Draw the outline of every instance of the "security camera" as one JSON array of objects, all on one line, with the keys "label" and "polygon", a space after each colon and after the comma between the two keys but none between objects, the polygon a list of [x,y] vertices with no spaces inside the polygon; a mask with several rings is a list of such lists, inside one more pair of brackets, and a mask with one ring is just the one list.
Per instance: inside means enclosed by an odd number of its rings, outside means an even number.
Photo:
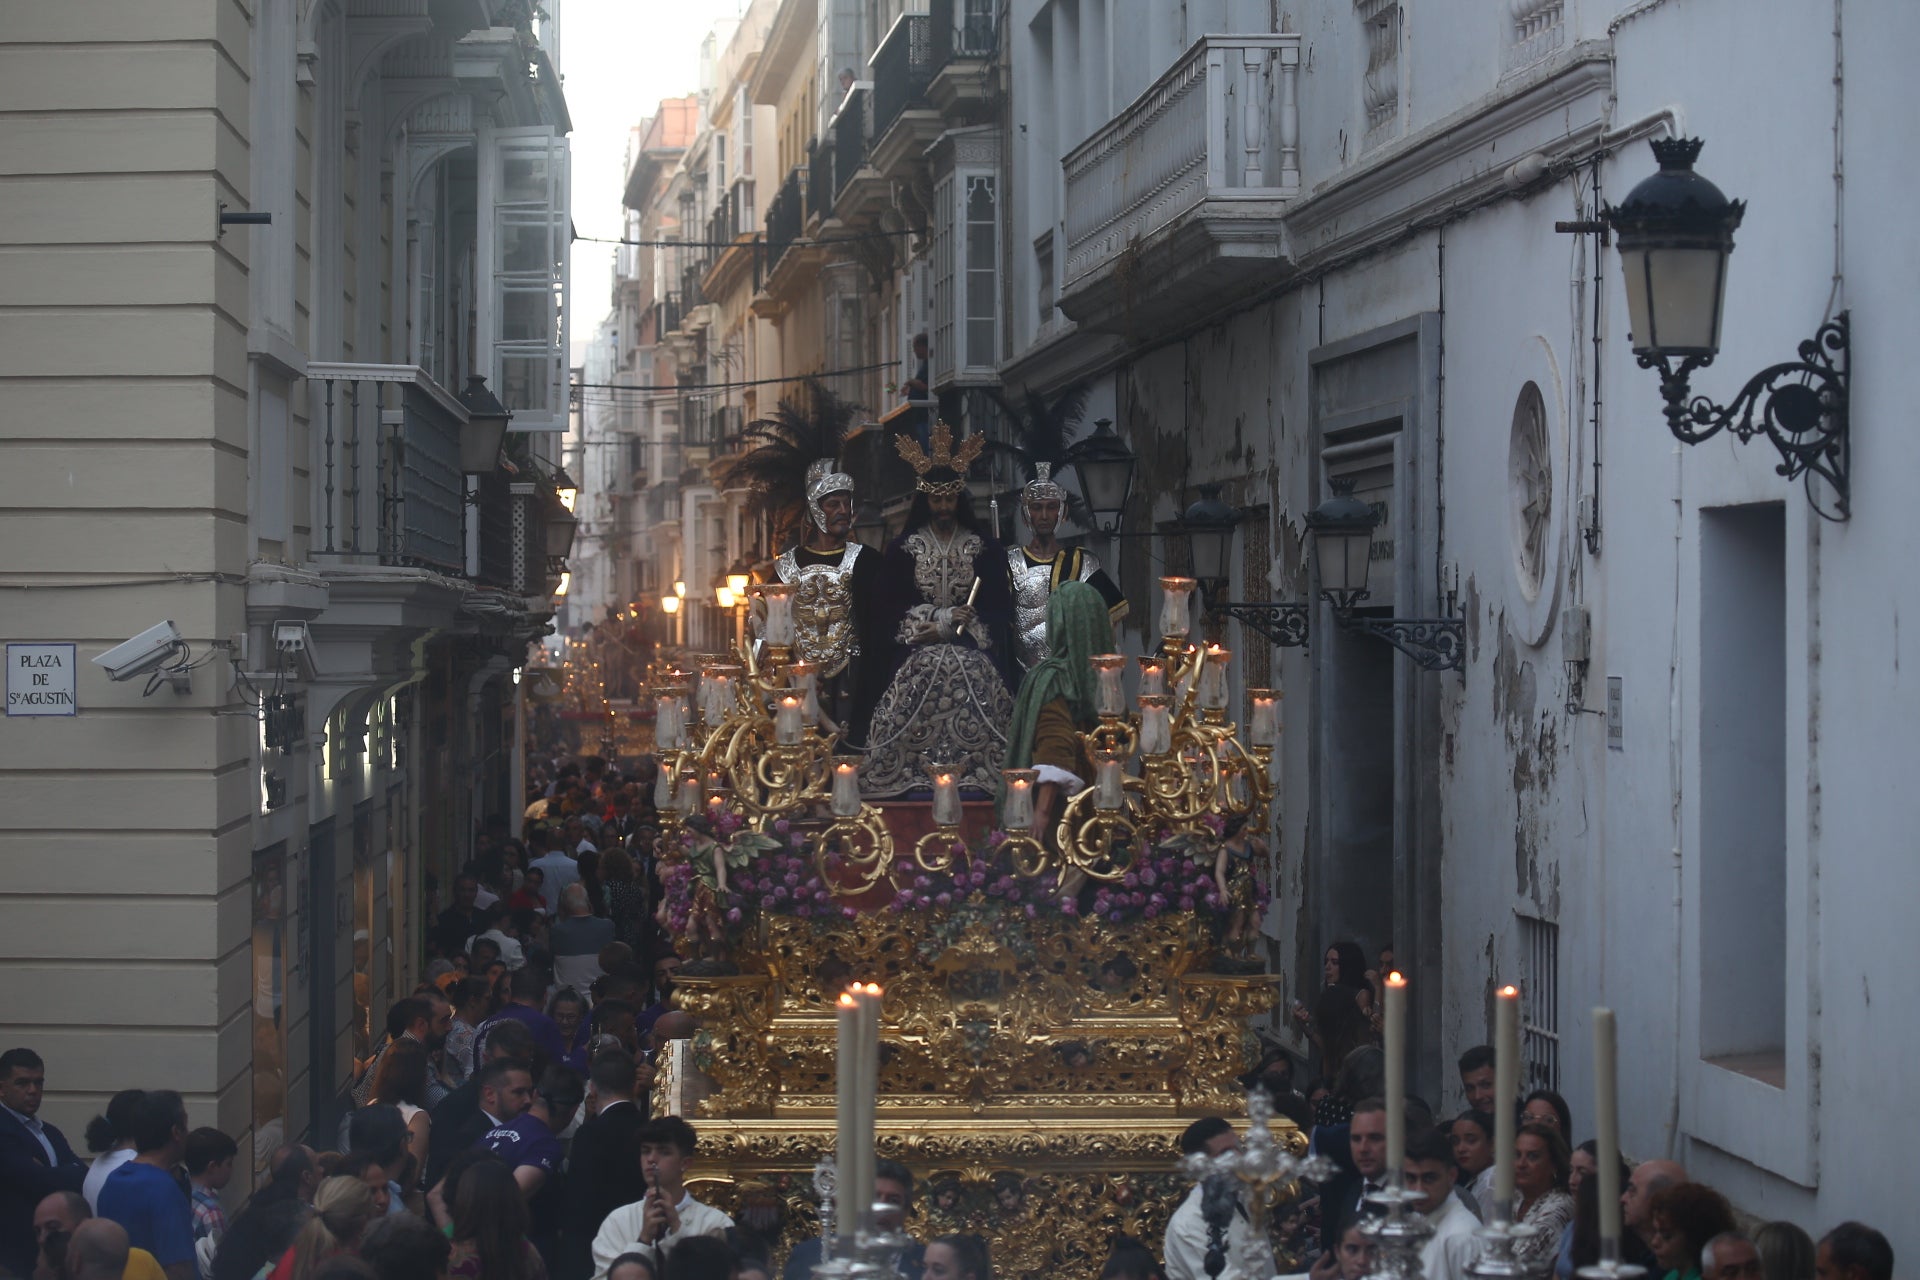
[{"label": "security camera", "polygon": [[123,682],[147,673],[185,652],[185,642],[173,621],[167,620],[155,625],[108,651],[93,658],[93,662],[103,667],[112,681]]},{"label": "security camera", "polygon": [[319,671],[315,657],[314,644],[308,625],[304,621],[275,620],[273,634],[276,652],[284,663],[292,666],[299,677],[310,682],[318,677]]}]

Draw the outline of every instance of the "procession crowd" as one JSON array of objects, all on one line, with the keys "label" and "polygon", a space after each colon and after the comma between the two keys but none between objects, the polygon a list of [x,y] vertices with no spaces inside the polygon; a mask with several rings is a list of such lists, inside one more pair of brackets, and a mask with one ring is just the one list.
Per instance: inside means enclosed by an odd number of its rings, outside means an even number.
[{"label": "procession crowd", "polygon": [[[387,1011],[384,1040],[359,1068],[329,1150],[291,1144],[263,1153],[255,1190],[243,1201],[227,1192],[241,1153],[230,1135],[190,1124],[174,1091],[130,1089],[114,1095],[84,1133],[90,1161],[38,1115],[47,1066],[30,1047],[0,1053],[0,1275],[26,1280],[426,1280],[758,1280],[806,1276],[821,1254],[816,1237],[775,1258],[777,1222],[758,1231],[688,1193],[699,1138],[683,1118],[649,1113],[656,1052],[695,1029],[669,998],[680,961],[658,921],[648,758],[623,773],[595,756],[536,763],[521,839],[488,822],[432,925],[426,981]],[[1403,1178],[1436,1229],[1422,1256],[1429,1280],[1461,1280],[1477,1249],[1476,1229],[1494,1214],[1495,1110],[1517,1110],[1512,1220],[1534,1228],[1520,1247],[1521,1260],[1562,1280],[1600,1259],[1596,1144],[1578,1141],[1571,1106],[1553,1091],[1497,1098],[1492,1049],[1479,1045],[1458,1059],[1464,1110],[1448,1119],[1410,1096]],[[1368,1197],[1387,1182],[1384,1056],[1376,1041],[1380,975],[1349,942],[1328,950],[1321,993],[1293,1011],[1312,1046],[1310,1078],[1289,1052],[1273,1048],[1248,1076],[1339,1170],[1330,1181],[1304,1188],[1276,1220],[1272,1256],[1307,1280],[1360,1280],[1373,1266]],[[1893,1255],[1884,1235],[1858,1222],[1835,1224],[1817,1242],[1792,1222],[1742,1223],[1725,1198],[1669,1159],[1650,1159],[1619,1171],[1625,1228],[1620,1257],[1665,1280],[1892,1280]],[[1198,1186],[1174,1210],[1162,1242],[1117,1238],[1101,1274],[1114,1280],[1202,1280],[1210,1244]],[[925,1280],[992,1280],[990,1242],[971,1235],[935,1238],[902,1254],[900,1273]],[[878,1159],[874,1193],[912,1233],[914,1181],[906,1167]],[[1187,1128],[1182,1151],[1218,1154],[1240,1141],[1228,1119],[1208,1116]],[[1231,1247],[1219,1276],[1244,1280]]]}]

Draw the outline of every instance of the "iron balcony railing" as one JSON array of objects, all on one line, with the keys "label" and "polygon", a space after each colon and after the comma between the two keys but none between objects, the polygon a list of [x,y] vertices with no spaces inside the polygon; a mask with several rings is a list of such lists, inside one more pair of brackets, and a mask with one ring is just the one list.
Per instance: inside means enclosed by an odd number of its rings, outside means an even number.
[{"label": "iron balcony railing", "polygon": [[796,168],[790,172],[769,206],[766,221],[766,270],[771,272],[791,245],[801,234],[804,222],[800,169]]},{"label": "iron balcony railing", "polygon": [[754,183],[752,178],[741,178],[732,185],[721,199],[708,223],[706,237],[710,247],[706,252],[709,259],[716,259],[725,250],[720,247],[730,245],[740,237],[754,235],[756,228],[754,201]]},{"label": "iron balcony railing", "polygon": [[512,483],[505,470],[497,470],[478,479],[474,497],[474,512],[479,522],[478,553],[478,581],[507,591],[517,589],[528,577],[526,566],[518,562],[515,551],[514,510],[523,500],[511,493]]},{"label": "iron balcony railing", "polygon": [[679,295],[670,291],[664,298],[655,305],[655,333],[662,340],[680,327],[681,307]]},{"label": "iron balcony railing", "polygon": [[313,363],[307,374],[314,399],[315,431],[313,553],[387,565],[408,565],[459,575],[465,571],[464,493],[460,441],[468,417],[457,400],[418,366],[347,363]]},{"label": "iron balcony railing", "polygon": [[709,263],[708,259],[704,256],[691,262],[683,272],[680,295],[683,308],[683,319],[690,317],[692,312],[706,303],[703,282]]},{"label": "iron balcony railing", "polygon": [[809,217],[827,217],[832,215],[836,190],[834,169],[835,151],[830,139],[815,140],[809,155],[807,190],[807,209]]},{"label": "iron balcony railing", "polygon": [[870,137],[867,117],[871,98],[866,85],[856,85],[848,94],[832,124],[832,136],[835,178],[833,192],[835,199],[843,192],[866,161]]},{"label": "iron balcony railing", "polygon": [[926,92],[933,75],[932,20],[927,14],[904,14],[897,20],[871,59],[874,86],[872,135],[875,140],[882,138],[905,110],[926,106]]},{"label": "iron balcony railing", "polygon": [[932,42],[932,71],[937,72],[955,60],[976,60],[993,56],[997,42],[996,0],[930,0],[929,9]]}]

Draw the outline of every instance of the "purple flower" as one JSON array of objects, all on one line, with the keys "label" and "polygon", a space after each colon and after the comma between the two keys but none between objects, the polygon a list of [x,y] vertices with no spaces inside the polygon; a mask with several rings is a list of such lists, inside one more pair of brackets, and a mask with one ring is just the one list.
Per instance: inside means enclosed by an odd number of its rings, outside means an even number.
[{"label": "purple flower", "polygon": [[773,825],[774,832],[781,835],[789,834],[790,829],[790,823],[785,817],[777,820]]},{"label": "purple flower", "polygon": [[997,845],[1005,843],[1009,837],[1007,832],[996,829],[989,832],[987,836],[987,841],[989,845]]},{"label": "purple flower", "polygon": [[796,909],[796,914],[802,917],[809,917],[813,914],[812,907],[805,905],[801,905]]},{"label": "purple flower", "polygon": [[1194,898],[1189,895],[1184,895],[1179,899],[1180,910],[1190,912],[1194,910],[1195,902]]},{"label": "purple flower", "polygon": [[789,888],[793,888],[798,886],[800,882],[800,877],[798,873],[794,871],[789,871],[784,878],[785,885]]},{"label": "purple flower", "polygon": [[856,917],[858,913],[855,907],[845,905],[842,909],[843,916],[848,919],[852,919]]},{"label": "purple flower", "polygon": [[1024,907],[1024,911],[1028,919],[1037,918],[1037,909],[1034,903],[1027,903]]},{"label": "purple flower", "polygon": [[782,885],[774,887],[773,896],[776,900],[783,901],[787,900],[790,896],[790,892],[787,886]]},{"label": "purple flower", "polygon": [[1144,910],[1144,918],[1149,919],[1155,919],[1160,913],[1160,908],[1150,903]]},{"label": "purple flower", "polygon": [[1121,911],[1115,910],[1110,913],[1108,917],[1110,921],[1117,923],[1122,922],[1124,917]]},{"label": "purple flower", "polygon": [[761,898],[760,903],[761,908],[767,910],[773,909],[776,905],[776,898],[772,895],[766,895]]},{"label": "purple flower", "polygon": [[1061,897],[1060,902],[1060,910],[1063,915],[1070,916],[1076,916],[1078,912],[1077,904],[1072,897]]},{"label": "purple flower", "polygon": [[934,897],[934,902],[943,908],[951,905],[953,899],[951,893],[947,892],[941,892]]},{"label": "purple flower", "polygon": [[1122,883],[1129,888],[1134,888],[1140,883],[1141,877],[1136,873],[1130,871],[1124,875]]},{"label": "purple flower", "polygon": [[729,923],[736,924],[740,923],[743,917],[743,913],[739,907],[733,907],[728,910],[726,914],[726,918]]}]

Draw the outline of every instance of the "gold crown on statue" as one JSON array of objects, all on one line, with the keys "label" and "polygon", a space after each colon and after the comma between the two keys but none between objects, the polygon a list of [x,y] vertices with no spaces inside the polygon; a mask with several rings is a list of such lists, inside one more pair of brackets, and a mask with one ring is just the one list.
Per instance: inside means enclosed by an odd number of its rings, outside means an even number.
[{"label": "gold crown on statue", "polygon": [[967,436],[956,450],[953,446],[951,426],[942,421],[936,423],[931,434],[932,452],[931,457],[912,436],[902,435],[896,438],[895,445],[900,457],[917,473],[916,489],[931,496],[958,494],[964,490],[968,470],[984,448],[984,437],[978,434]]}]

